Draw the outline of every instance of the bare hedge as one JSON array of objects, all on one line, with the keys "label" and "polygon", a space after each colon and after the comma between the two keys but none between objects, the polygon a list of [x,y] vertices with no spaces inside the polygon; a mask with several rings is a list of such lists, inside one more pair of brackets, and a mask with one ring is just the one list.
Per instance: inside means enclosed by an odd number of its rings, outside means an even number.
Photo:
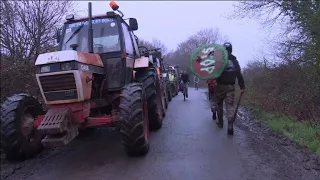
[{"label": "bare hedge", "polygon": [[244,71],[244,75],[248,89],[246,97],[250,104],[254,104],[266,109],[279,111],[295,117],[300,120],[307,120],[320,122],[320,75],[314,67],[302,66],[297,63],[287,64],[283,64],[271,67],[267,67],[263,63],[257,62],[252,62]]}]

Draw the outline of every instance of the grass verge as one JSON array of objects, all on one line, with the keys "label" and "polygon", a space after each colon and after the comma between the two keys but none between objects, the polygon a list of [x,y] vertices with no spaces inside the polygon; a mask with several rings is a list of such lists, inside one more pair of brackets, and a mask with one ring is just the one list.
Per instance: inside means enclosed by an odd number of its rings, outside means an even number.
[{"label": "grass verge", "polygon": [[320,125],[318,124],[313,124],[309,122],[305,121],[297,121],[295,118],[284,115],[280,113],[270,112],[268,112],[258,107],[252,107],[254,115],[258,116],[261,121],[267,123],[273,130],[282,134],[286,136],[293,141],[303,146],[306,146],[310,151],[314,152],[318,155],[320,156]]}]

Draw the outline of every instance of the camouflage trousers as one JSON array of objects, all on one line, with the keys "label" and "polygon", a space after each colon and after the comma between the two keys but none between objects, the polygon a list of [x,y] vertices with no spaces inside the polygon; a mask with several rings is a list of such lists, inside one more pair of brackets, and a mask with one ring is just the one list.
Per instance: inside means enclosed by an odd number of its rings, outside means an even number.
[{"label": "camouflage trousers", "polygon": [[216,112],[216,108],[215,97],[214,90],[210,91],[209,89],[209,93],[208,91],[209,94],[209,97],[211,110],[212,112]]},{"label": "camouflage trousers", "polygon": [[215,100],[218,120],[221,122],[223,121],[223,103],[224,101],[226,105],[227,117],[229,123],[233,123],[233,115],[235,111],[234,104],[235,89],[235,85],[225,85],[217,84],[215,88]]}]

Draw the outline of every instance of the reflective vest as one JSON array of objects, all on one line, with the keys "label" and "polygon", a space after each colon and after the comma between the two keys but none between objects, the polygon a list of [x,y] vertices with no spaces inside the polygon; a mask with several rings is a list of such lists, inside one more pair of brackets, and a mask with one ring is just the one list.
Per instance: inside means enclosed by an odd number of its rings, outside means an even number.
[{"label": "reflective vest", "polygon": [[169,74],[169,79],[170,81],[174,81],[174,75],[173,74]]}]

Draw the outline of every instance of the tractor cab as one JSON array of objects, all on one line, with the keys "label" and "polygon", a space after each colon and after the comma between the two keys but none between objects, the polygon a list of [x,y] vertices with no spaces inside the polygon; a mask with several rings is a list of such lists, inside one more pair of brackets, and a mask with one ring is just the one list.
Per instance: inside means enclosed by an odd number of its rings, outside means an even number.
[{"label": "tractor cab", "polygon": [[[92,23],[91,27],[92,31],[90,29],[89,17],[83,18],[75,19],[73,15],[66,16],[66,20],[61,35],[59,30],[57,33],[57,41],[59,44],[59,51],[70,50],[74,50],[80,52],[86,52],[98,54],[120,54],[120,55],[124,52],[131,55],[135,54],[139,54],[139,51],[135,39],[133,32],[138,29],[137,19],[133,18],[129,18],[129,26],[120,15],[112,11],[108,12],[104,15],[93,16],[91,21]],[[90,36],[90,32],[92,32],[92,39]],[[92,46],[90,42],[90,41],[92,41]]]},{"label": "tractor cab", "polygon": [[[66,51],[70,50],[82,53],[91,53],[99,55],[99,56],[104,67],[104,73],[110,72],[115,76],[110,76],[108,87],[111,90],[117,90],[132,80],[132,71],[134,63],[134,59],[140,57],[139,49],[137,44],[136,37],[133,32],[138,29],[138,24],[136,18],[129,18],[129,24],[123,18],[124,14],[119,10],[119,6],[112,0],[109,5],[113,10],[101,15],[92,16],[91,8],[91,4],[90,4],[88,17],[80,18],[75,18],[74,15],[67,15],[62,31],[57,31],[57,41],[59,44],[58,51]],[[88,61],[92,61],[89,58]]]},{"label": "tractor cab", "polygon": [[[130,54],[139,54],[137,45],[133,32],[138,29],[138,24],[136,18],[129,18],[129,26],[123,18],[124,14],[119,10],[119,6],[112,0],[109,5],[114,11],[110,11],[105,14],[93,16],[91,12],[89,12],[89,16],[87,17],[75,19],[73,14],[66,16],[66,21],[63,27],[62,34],[57,30],[57,41],[59,44],[59,51],[68,50],[75,50],[81,52],[85,52],[101,54],[106,53],[120,53],[124,52]],[[91,4],[88,10],[91,11]],[[116,11],[120,13],[116,13]]]}]

